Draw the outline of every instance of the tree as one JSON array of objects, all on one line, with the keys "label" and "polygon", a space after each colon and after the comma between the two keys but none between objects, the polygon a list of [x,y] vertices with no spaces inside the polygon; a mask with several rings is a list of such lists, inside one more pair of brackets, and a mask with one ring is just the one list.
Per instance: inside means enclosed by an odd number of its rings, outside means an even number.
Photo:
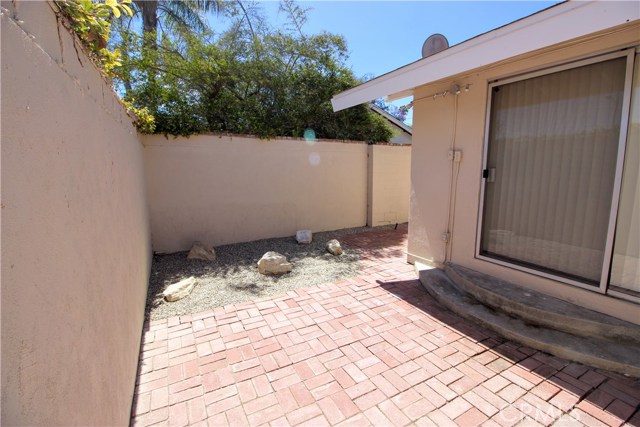
[{"label": "tree", "polygon": [[[170,37],[184,33],[205,31],[208,27],[202,16],[206,12],[219,12],[222,7],[222,0],[133,0],[133,5],[136,13],[134,17],[139,16],[142,22],[142,30],[140,36],[142,38],[145,49],[141,50],[144,54],[147,63],[157,56],[152,53],[157,47],[159,35]],[[124,63],[130,63],[129,58],[131,54],[131,40],[134,34],[129,30],[131,22],[127,25],[120,23],[117,27],[120,38],[115,44],[122,56]],[[157,80],[156,72],[148,69],[145,78],[147,91],[156,92]],[[153,96],[146,96],[147,106],[151,111],[157,110],[157,105]],[[123,77],[123,83],[128,93],[132,90],[130,79]]]},{"label": "tree", "polygon": [[153,45],[157,40],[158,29],[160,21],[164,23],[164,27],[168,29],[174,29],[177,27],[184,29],[191,28],[197,31],[204,31],[208,27],[202,17],[202,13],[213,12],[219,12],[222,6],[221,0],[132,0],[136,10],[141,15],[142,25],[142,32],[149,37],[148,42]]},{"label": "tree", "polygon": [[407,116],[409,109],[411,105],[398,107],[392,104],[386,103],[382,98],[379,98],[373,101],[373,103],[376,106],[385,111],[395,118],[402,122],[404,122]]},{"label": "tree", "polygon": [[139,38],[131,37],[128,47],[128,59],[123,68],[119,87],[136,105],[149,107],[156,120],[156,133],[185,135],[204,132],[224,132],[257,135],[263,137],[288,136],[302,136],[307,129],[313,130],[318,138],[354,139],[372,141],[388,141],[392,133],[382,118],[373,114],[364,106],[334,113],[330,103],[331,96],[359,83],[345,63],[348,53],[343,37],[326,33],[307,35],[301,30],[306,18],[306,10],[287,0],[281,6],[289,17],[289,24],[280,30],[271,28],[253,4],[233,3],[224,11],[232,20],[230,28],[221,34],[201,33],[179,30],[178,37],[162,37],[153,49]]}]

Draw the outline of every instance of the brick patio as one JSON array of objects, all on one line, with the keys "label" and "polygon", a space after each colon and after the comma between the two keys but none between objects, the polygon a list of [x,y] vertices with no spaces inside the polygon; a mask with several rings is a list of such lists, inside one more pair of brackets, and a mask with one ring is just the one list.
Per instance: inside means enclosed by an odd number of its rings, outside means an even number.
[{"label": "brick patio", "polygon": [[465,426],[484,425],[640,426],[640,381],[573,363],[505,340],[442,309],[422,288],[411,265],[406,263],[406,225],[395,230],[375,231],[343,238],[346,247],[366,250],[358,278],[292,291],[283,296],[217,308],[211,311],[146,323],[132,414],[132,425],[189,425],[230,426],[285,425]]}]

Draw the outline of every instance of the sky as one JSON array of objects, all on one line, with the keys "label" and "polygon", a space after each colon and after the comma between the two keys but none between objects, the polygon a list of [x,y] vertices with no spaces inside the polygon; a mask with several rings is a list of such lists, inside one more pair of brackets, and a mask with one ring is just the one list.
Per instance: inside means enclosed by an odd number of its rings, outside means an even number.
[{"label": "sky", "polygon": [[[303,29],[308,35],[325,31],[345,36],[350,54],[347,63],[357,77],[377,77],[420,59],[422,46],[427,37],[436,33],[444,35],[452,46],[481,34],[537,12],[560,2],[557,1],[387,1],[303,1],[298,4],[311,9],[308,13],[308,21]],[[278,1],[265,1],[261,3],[274,25],[285,18],[278,9]],[[393,103],[397,105],[407,104],[411,99],[403,99]],[[409,125],[412,118],[411,114],[407,118]]]},{"label": "sky", "polygon": [[[308,12],[309,19],[304,29],[310,34],[326,31],[344,36],[351,54],[349,62],[356,76],[360,77],[370,74],[378,76],[420,59],[422,46],[427,37],[436,33],[444,34],[451,46],[544,9],[559,2],[539,1],[347,1],[301,1],[300,5],[313,9]],[[277,2],[264,2],[265,9],[272,13],[277,13]]]}]

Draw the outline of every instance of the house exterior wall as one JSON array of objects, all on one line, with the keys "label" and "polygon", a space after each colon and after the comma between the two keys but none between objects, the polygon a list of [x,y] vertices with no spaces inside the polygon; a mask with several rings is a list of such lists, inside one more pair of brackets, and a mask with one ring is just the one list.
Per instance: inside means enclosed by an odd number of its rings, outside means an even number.
[{"label": "house exterior wall", "polygon": [[141,147],[134,127],[110,87],[79,48],[77,54],[70,33],[57,26],[55,14],[48,2],[1,2],[6,9],[1,15],[2,88],[1,147],[2,296],[1,300],[2,366],[1,425],[128,425],[133,396],[151,256]]},{"label": "house exterior wall", "polygon": [[[588,41],[577,40],[526,55],[498,64],[417,88],[414,94],[414,112],[410,210],[408,260],[439,264],[445,260],[445,245],[440,236],[446,231],[451,164],[446,157],[455,134],[455,149],[463,151],[455,198],[455,214],[452,233],[451,262],[525,286],[588,308],[640,324],[640,306],[575,287],[475,258],[478,215],[480,203],[481,177],[489,82],[507,77],[638,44],[640,29],[637,23],[617,28],[607,34],[597,34]],[[454,82],[463,88],[469,83],[469,91],[459,95],[433,96],[450,88]],[[457,114],[454,115],[454,105],[457,101]]]},{"label": "house exterior wall", "polygon": [[370,145],[368,155],[369,166],[368,171],[368,203],[367,224],[372,227],[391,224],[408,222],[410,177],[411,146]]}]

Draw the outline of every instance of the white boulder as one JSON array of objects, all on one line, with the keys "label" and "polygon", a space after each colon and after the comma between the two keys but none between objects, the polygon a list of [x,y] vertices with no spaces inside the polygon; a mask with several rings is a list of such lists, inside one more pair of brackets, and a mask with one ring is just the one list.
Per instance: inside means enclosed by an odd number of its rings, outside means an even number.
[{"label": "white boulder", "polygon": [[264,274],[281,274],[289,272],[292,270],[292,264],[288,262],[285,256],[273,251],[268,251],[270,252],[265,253],[262,258],[258,262],[258,269],[259,273]]},{"label": "white boulder", "polygon": [[166,301],[172,302],[177,301],[189,295],[192,291],[196,283],[194,276],[184,279],[176,283],[169,285],[163,292],[163,296]]},{"label": "white boulder", "polygon": [[187,257],[189,259],[196,259],[208,261],[213,261],[217,258],[214,250],[212,246],[208,244],[200,242],[195,242],[192,247]]},{"label": "white boulder", "polygon": [[312,231],[310,230],[298,230],[296,234],[296,239],[299,244],[310,244],[312,241]]},{"label": "white boulder", "polygon": [[334,239],[333,239],[329,241],[328,240],[326,248],[328,252],[329,252],[333,255],[340,255],[344,252],[343,251],[340,244],[338,240]]}]

